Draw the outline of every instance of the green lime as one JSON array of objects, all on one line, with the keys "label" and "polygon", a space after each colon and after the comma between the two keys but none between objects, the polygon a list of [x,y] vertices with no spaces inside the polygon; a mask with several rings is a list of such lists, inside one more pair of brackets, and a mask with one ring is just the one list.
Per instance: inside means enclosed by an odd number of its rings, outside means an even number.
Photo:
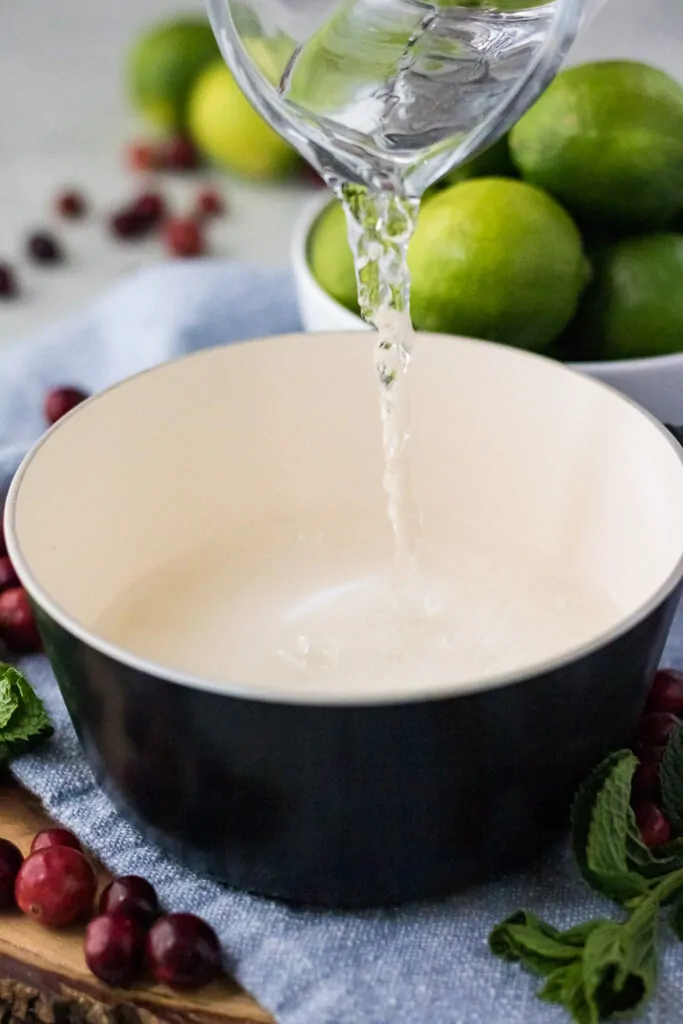
[{"label": "green lime", "polygon": [[572,334],[582,340],[582,349],[593,358],[612,359],[626,359],[676,353],[683,350],[683,234],[661,233],[624,239],[605,247],[594,255],[594,278],[581,303],[579,314],[572,328]]},{"label": "green lime", "polygon": [[347,236],[346,220],[341,204],[334,202],[325,208],[315,224],[309,240],[308,253],[308,261],[313,275],[324,290],[349,310],[358,313],[357,287],[353,259]]},{"label": "green lime", "polygon": [[546,352],[574,314],[589,272],[578,229],[567,213],[548,195],[535,187],[513,179],[485,178],[465,181],[437,194],[424,205],[408,254],[412,281],[412,314],[415,327],[431,331],[461,334]]},{"label": "green lime", "polygon": [[460,166],[447,173],[438,183],[438,187],[445,187],[471,178],[490,177],[506,177],[517,178],[519,174],[511,158],[509,146],[509,136],[505,135],[495,143]]},{"label": "green lime", "polygon": [[637,62],[612,61],[581,65],[564,71],[512,130],[510,140],[512,157],[526,180],[548,190],[579,219],[628,229],[650,230],[668,224],[683,208],[683,87],[661,71]]},{"label": "green lime", "polygon": [[127,71],[130,94],[135,108],[153,125],[167,131],[183,128],[190,90],[197,76],[207,64],[215,61],[219,53],[210,25],[205,19],[179,18],[158,25],[141,36],[129,54]]},{"label": "green lime", "polygon": [[278,178],[289,172],[299,159],[298,154],[260,116],[245,97],[228,69],[221,61],[203,70],[192,91],[188,108],[188,126],[195,143],[204,154],[221,166],[248,177],[259,179]]}]

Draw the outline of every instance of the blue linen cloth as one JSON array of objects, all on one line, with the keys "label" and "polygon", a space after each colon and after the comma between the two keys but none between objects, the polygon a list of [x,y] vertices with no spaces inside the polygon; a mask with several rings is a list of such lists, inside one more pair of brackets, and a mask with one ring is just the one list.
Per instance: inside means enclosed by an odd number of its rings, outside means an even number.
[{"label": "blue linen cloth", "polygon": [[[21,666],[45,702],[56,727],[55,738],[35,754],[14,762],[14,775],[41,799],[50,815],[74,831],[114,872],[143,874],[153,880],[167,908],[197,912],[215,926],[223,944],[227,969],[283,1024],[560,1024],[568,1019],[564,1012],[534,999],[538,983],[515,966],[503,964],[489,954],[486,939],[492,924],[518,907],[527,907],[563,928],[613,909],[589,892],[578,877],[564,844],[527,871],[465,892],[449,900],[385,911],[335,913],[296,909],[227,889],[211,879],[198,877],[150,845],[119,816],[97,786],[82,755],[51,672],[42,655],[23,659]],[[202,347],[300,329],[290,274],[212,261],[166,265],[143,272],[117,286],[81,317],[0,352],[0,500],[25,449],[43,430],[41,405],[44,389],[55,384],[77,384],[92,392],[152,365]],[[664,945],[662,975],[657,996],[641,1019],[651,1024],[682,1021],[683,946],[671,940]],[[683,666],[683,618],[679,616],[672,632],[665,662]]]}]

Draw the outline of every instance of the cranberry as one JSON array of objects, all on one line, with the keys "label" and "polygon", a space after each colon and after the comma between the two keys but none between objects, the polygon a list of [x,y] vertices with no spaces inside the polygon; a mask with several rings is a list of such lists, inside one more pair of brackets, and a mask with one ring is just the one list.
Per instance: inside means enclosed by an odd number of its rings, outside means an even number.
[{"label": "cranberry", "polygon": [[634,751],[637,755],[641,763],[654,763],[658,765],[661,763],[666,749],[665,745],[660,746],[656,745],[650,746],[637,742],[634,746]]},{"label": "cranberry", "polygon": [[16,879],[23,861],[22,852],[11,842],[4,838],[0,840],[0,910],[14,905],[15,901],[14,891]]},{"label": "cranberry", "polygon": [[109,224],[111,233],[117,237],[124,240],[137,239],[146,236],[149,232],[152,226],[148,219],[132,208],[125,208],[115,213],[110,217]]},{"label": "cranberry", "polygon": [[155,192],[147,192],[140,195],[134,202],[131,207],[131,211],[144,220],[151,226],[158,224],[166,214],[166,205],[163,196]]},{"label": "cranberry", "polygon": [[36,232],[29,236],[27,243],[27,252],[29,257],[35,262],[45,264],[51,264],[61,262],[64,258],[64,252],[58,240],[51,234],[47,232]]},{"label": "cranberry", "polygon": [[82,848],[79,840],[72,832],[63,828],[55,827],[40,831],[33,839],[30,849],[30,854],[39,850],[55,846],[62,846],[71,848],[82,852]]},{"label": "cranberry", "polygon": [[148,171],[156,169],[159,165],[160,161],[157,147],[151,143],[136,141],[129,145],[127,153],[129,166],[134,170],[139,171]]},{"label": "cranberry", "polygon": [[19,585],[19,580],[13,565],[10,559],[6,554],[0,557],[0,592]]},{"label": "cranberry", "polygon": [[139,921],[122,913],[97,915],[88,925],[84,941],[84,952],[86,964],[93,974],[108,985],[122,987],[130,985],[134,980],[141,966],[145,947],[145,932]]},{"label": "cranberry", "polygon": [[170,170],[181,171],[195,170],[200,164],[198,151],[191,140],[183,136],[177,136],[167,141],[162,156],[163,166]]},{"label": "cranberry", "polygon": [[637,767],[633,776],[632,789],[634,795],[638,797],[647,798],[657,797],[660,789],[659,770],[659,760],[650,760],[648,761],[642,761]]},{"label": "cranberry", "polygon": [[683,673],[669,669],[658,671],[655,675],[646,706],[648,711],[671,713],[683,717]]},{"label": "cranberry", "polygon": [[216,189],[210,188],[205,188],[197,195],[196,212],[196,216],[203,218],[212,218],[222,216],[225,212],[225,202],[222,196]]},{"label": "cranberry", "polygon": [[212,928],[201,919],[191,914],[180,913],[163,916],[154,924],[147,938],[146,955],[149,968],[155,980],[177,988],[197,988],[209,982],[217,976],[221,968],[221,954],[218,940]]},{"label": "cranberry", "polygon": [[5,262],[0,262],[0,299],[10,299],[15,297],[18,293],[18,287],[15,274],[11,266]]},{"label": "cranberry", "polygon": [[73,190],[68,190],[61,193],[56,197],[55,204],[57,212],[64,217],[68,219],[79,219],[85,216],[87,212],[87,204],[85,199],[80,192]]},{"label": "cranberry", "polygon": [[154,887],[145,879],[138,876],[131,875],[117,878],[108,884],[101,894],[99,904],[99,910],[101,914],[123,913],[128,916],[133,916],[145,927],[149,927],[157,917],[159,912],[158,898]]},{"label": "cranberry", "polygon": [[677,717],[669,713],[663,712],[653,712],[644,715],[639,724],[636,735],[636,741],[646,747],[666,745],[672,734],[678,729],[681,724]]},{"label": "cranberry", "polygon": [[95,873],[90,863],[81,852],[66,846],[50,846],[30,854],[23,864],[17,877],[15,889],[16,901],[23,912],[45,926],[65,927],[90,913],[97,885]]},{"label": "cranberry", "polygon": [[45,418],[49,425],[52,425],[89,397],[87,393],[75,387],[69,386],[52,388],[47,394],[44,401],[44,412]]},{"label": "cranberry", "polygon": [[36,625],[28,596],[22,587],[14,587],[0,593],[0,639],[4,640],[9,648],[17,652],[31,653],[41,649],[41,640]]},{"label": "cranberry", "polygon": [[673,832],[672,828],[661,809],[653,802],[648,801],[636,805],[634,809],[637,824],[644,842],[648,847],[653,848],[660,846],[666,843],[672,838]]},{"label": "cranberry", "polygon": [[164,236],[167,248],[172,255],[180,257],[195,257],[201,255],[205,250],[201,229],[195,220],[188,218],[176,218],[168,221],[164,228]]}]

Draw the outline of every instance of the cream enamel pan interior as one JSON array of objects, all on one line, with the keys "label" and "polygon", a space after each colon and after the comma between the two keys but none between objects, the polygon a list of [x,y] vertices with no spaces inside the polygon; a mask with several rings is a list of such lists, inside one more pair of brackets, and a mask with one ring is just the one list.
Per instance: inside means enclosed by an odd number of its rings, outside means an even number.
[{"label": "cream enamel pan interior", "polygon": [[[372,367],[372,337],[361,332],[275,338],[210,350],[141,374],[89,401],[56,426],[28,456],[12,486],[6,514],[10,549],[21,578],[38,605],[66,631],[125,665],[191,686],[259,699],[322,704],[421,699],[449,693],[448,682],[428,680],[400,693],[329,694],[320,686],[285,694],[268,680],[246,686],[239,678],[219,678],[122,650],[97,628],[110,602],[160,565],[187,560],[214,542],[238,549],[249,531],[302,521],[319,523],[353,553],[355,543],[389,559],[391,539],[385,513],[378,404]],[[524,552],[560,577],[571,571],[609,597],[611,613],[593,624],[571,651],[559,647],[540,665],[516,664],[506,673],[463,681],[457,692],[487,689],[540,671],[596,648],[645,617],[678,583],[683,555],[683,469],[679,447],[662,427],[639,408],[610,389],[554,362],[492,344],[424,334],[418,338],[412,370],[413,480],[422,511],[426,542],[457,561],[458,551]]]}]

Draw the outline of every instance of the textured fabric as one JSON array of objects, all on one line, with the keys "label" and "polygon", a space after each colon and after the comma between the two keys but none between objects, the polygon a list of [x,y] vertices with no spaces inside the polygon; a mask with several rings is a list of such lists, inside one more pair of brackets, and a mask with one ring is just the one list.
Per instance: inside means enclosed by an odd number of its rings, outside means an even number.
[{"label": "textured fabric", "polygon": [[[50,814],[74,831],[114,872],[143,874],[153,880],[168,908],[198,912],[214,924],[224,945],[227,967],[282,1024],[558,1024],[566,1014],[533,998],[538,983],[516,967],[500,963],[487,952],[486,937],[494,922],[522,905],[565,927],[611,909],[594,897],[579,880],[564,845],[528,872],[468,891],[450,901],[380,912],[334,913],[294,909],[226,889],[214,881],[195,876],[145,843],[102,796],[83,758],[51,673],[43,657],[30,657],[21,666],[46,703],[56,727],[56,737],[39,752],[14,763],[16,778],[41,798]],[[44,387],[57,383],[77,383],[93,391],[150,365],[196,348],[261,334],[286,332],[299,327],[291,282],[286,274],[208,262],[159,268],[124,282],[80,319],[1,354],[0,369],[0,494],[4,494],[23,450],[42,428],[40,406]],[[683,976],[683,948],[671,941],[664,948],[664,970],[657,997],[643,1018],[651,1024],[683,1021],[679,991]],[[667,663],[683,664],[683,620],[678,619],[667,653]]]}]

